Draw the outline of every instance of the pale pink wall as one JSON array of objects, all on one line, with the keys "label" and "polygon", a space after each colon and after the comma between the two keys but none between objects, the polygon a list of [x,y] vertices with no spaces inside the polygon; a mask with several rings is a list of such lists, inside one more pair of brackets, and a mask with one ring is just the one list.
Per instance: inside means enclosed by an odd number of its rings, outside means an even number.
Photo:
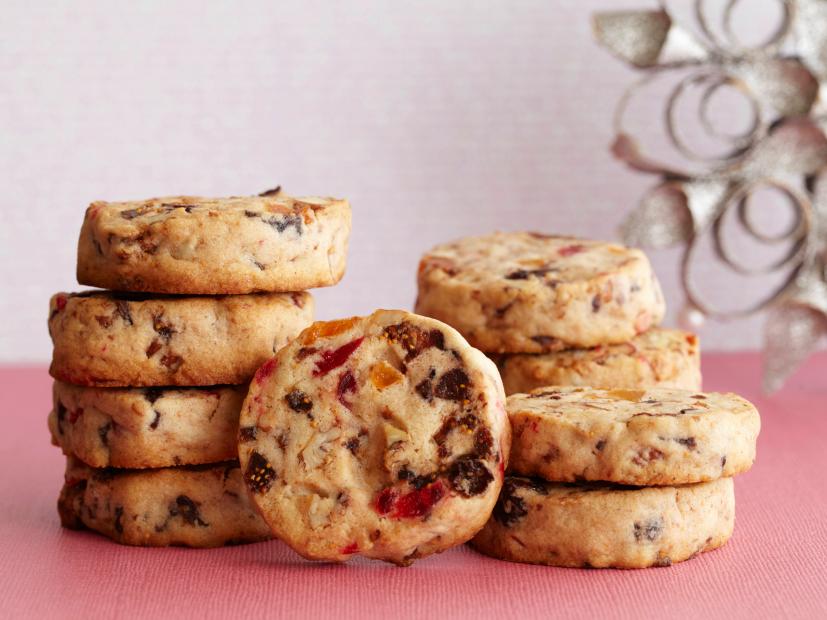
[{"label": "pale pink wall", "polygon": [[[588,16],[594,9],[621,6],[609,0],[467,0],[311,2],[113,2],[39,3],[19,0],[4,2],[0,36],[0,168],[3,172],[0,249],[3,290],[0,306],[0,361],[46,360],[50,353],[45,321],[48,295],[57,290],[74,290],[75,241],[84,208],[92,199],[123,199],[184,192],[212,195],[253,193],[280,184],[290,192],[348,196],[354,207],[354,231],[348,274],[338,287],[317,293],[321,317],[367,312],[376,307],[410,307],[415,294],[414,277],[419,253],[439,241],[495,229],[533,229],[609,238],[650,180],[627,172],[608,155],[613,105],[633,75],[593,43]],[[709,348],[754,347],[760,340],[759,322],[749,321],[732,326],[710,325],[703,334]],[[674,252],[656,254],[657,267],[674,312],[680,304]],[[720,289],[714,268],[703,277]]]}]

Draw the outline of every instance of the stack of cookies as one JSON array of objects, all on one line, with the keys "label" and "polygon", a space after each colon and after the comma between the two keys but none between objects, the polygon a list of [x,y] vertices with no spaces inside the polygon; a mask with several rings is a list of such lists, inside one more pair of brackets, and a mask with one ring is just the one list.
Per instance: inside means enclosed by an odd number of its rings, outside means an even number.
[{"label": "stack of cookies", "polygon": [[699,344],[696,336],[679,330],[657,328],[666,310],[658,281],[646,256],[639,250],[608,243],[534,233],[497,233],[438,246],[424,256],[419,266],[417,312],[445,321],[459,330],[472,344],[497,360],[507,394],[525,392],[547,385],[579,385],[611,388],[670,387],[698,390],[701,386]]},{"label": "stack of cookies", "polygon": [[607,243],[531,233],[499,233],[438,246],[424,256],[419,266],[417,312],[451,323],[475,346],[497,359],[508,396],[507,405],[513,437],[508,474],[492,518],[471,544],[484,553],[502,559],[551,565],[631,568],[670,564],[722,545],[730,537],[734,524],[733,476],[751,467],[760,421],[754,406],[734,394],[701,394],[698,341],[693,334],[656,328],[666,311],[660,288],[646,256],[641,251]]},{"label": "stack of cookies", "polygon": [[562,386],[509,396],[506,406],[512,426],[513,437],[509,473],[491,519],[471,544],[479,551],[499,559],[559,566],[637,568],[669,565],[723,545],[733,533],[735,506],[732,476],[748,470],[754,461],[760,418],[753,404],[734,394],[704,393],[665,388],[642,390],[605,390]]},{"label": "stack of cookies", "polygon": [[238,420],[248,384],[256,369],[313,322],[313,299],[305,289],[336,284],[344,273],[351,217],[347,201],[325,198],[293,199],[274,189],[259,196],[212,199],[184,196],[123,203],[95,202],[87,209],[79,240],[77,272],[79,283],[111,290],[55,295],[50,302],[49,330],[55,347],[50,373],[55,379],[49,425],[53,441],[67,456],[66,479],[58,504],[64,526],[93,529],[121,543],[141,545],[183,545],[204,547],[266,539],[272,534],[247,497],[237,459]]}]

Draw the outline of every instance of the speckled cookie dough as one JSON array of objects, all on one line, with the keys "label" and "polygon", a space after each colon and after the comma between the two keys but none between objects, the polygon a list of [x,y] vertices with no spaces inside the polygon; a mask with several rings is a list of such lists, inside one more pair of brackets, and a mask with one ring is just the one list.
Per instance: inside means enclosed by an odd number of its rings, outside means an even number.
[{"label": "speckled cookie dough", "polygon": [[212,465],[135,471],[110,469],[93,469],[70,457],[67,461],[65,481],[58,503],[58,509],[63,527],[74,529],[89,528],[121,544],[141,546],[169,546],[212,547],[265,540],[271,537],[269,529],[254,508],[243,487],[242,477],[237,462],[228,462]]},{"label": "speckled cookie dough", "polygon": [[659,284],[646,257],[641,251],[603,242],[531,233],[495,233],[487,236],[466,238],[436,247],[424,255],[419,266],[416,312],[448,323],[462,333],[471,345],[489,353],[544,353],[570,348],[588,348],[602,344],[618,344],[628,341],[661,321],[665,308]]},{"label": "speckled cookie dough", "polygon": [[446,324],[405,312],[380,310],[369,316],[314,324],[258,371],[242,410],[239,434],[239,454],[248,489],[275,534],[307,559],[345,561],[358,554],[403,565],[469,540],[486,522],[499,494],[510,443],[510,430],[504,408],[502,386],[495,365]]},{"label": "speckled cookie dough", "polygon": [[510,471],[523,475],[559,481],[605,481],[633,485],[669,485],[693,483],[736,475],[749,469],[754,461],[760,422],[758,411],[750,402],[734,394],[706,393],[663,388],[599,390],[586,388],[541,388],[529,394],[516,394],[508,398],[507,407],[513,431]]},{"label": "speckled cookie dough", "polygon": [[53,444],[59,446],[66,455],[73,455],[88,465],[96,468],[111,467],[138,469],[214,463],[238,458],[236,439],[240,409],[247,392],[247,386],[216,386],[204,388],[90,388],[55,382],[53,388],[53,407],[48,419]]},{"label": "speckled cookie dough", "polygon": [[50,373],[57,380],[78,385],[103,387],[196,386],[247,383],[257,367],[313,321],[313,300],[309,293],[267,294],[209,297],[149,297],[141,295],[104,292],[75,294],[58,293],[50,301],[49,330],[54,346]]},{"label": "speckled cookie dough", "polygon": [[263,291],[288,292],[336,284],[344,274],[352,211],[346,200],[319,197],[293,198],[275,190],[256,197],[207,198],[188,196],[177,196],[130,202],[94,202],[86,210],[78,246],[77,278],[80,283],[114,290],[174,294],[239,294]]},{"label": "speckled cookie dough", "polygon": [[700,349],[696,335],[679,330],[653,328],[626,343],[614,345],[602,345],[589,349],[571,349],[554,353],[501,355],[496,358],[507,394],[525,393],[544,386],[586,386],[606,388],[630,388],[667,387],[691,390],[701,390]]},{"label": "speckled cookie dough", "polygon": [[643,568],[653,566],[667,566],[690,558],[698,553],[716,549],[728,541],[734,529],[735,511],[734,485],[731,478],[677,487],[623,487],[601,484],[567,484],[508,476],[492,517],[472,543],[473,548],[492,557],[510,561],[568,567],[599,568]]}]

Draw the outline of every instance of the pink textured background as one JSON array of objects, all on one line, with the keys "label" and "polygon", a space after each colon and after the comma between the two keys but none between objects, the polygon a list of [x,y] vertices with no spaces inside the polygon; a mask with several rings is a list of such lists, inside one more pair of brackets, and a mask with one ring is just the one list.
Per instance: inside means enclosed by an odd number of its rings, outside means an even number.
[{"label": "pink textured background", "polygon": [[59,527],[55,504],[62,477],[62,456],[49,443],[45,418],[50,405],[50,381],[44,368],[0,369],[0,390],[3,394],[5,422],[0,441],[0,617],[171,617],[180,618],[230,617],[248,619],[268,616],[337,617],[529,617],[638,618],[649,617],[746,618],[773,617],[814,618],[827,616],[827,486],[824,475],[827,464],[827,355],[821,354],[779,394],[766,398],[758,392],[759,357],[753,354],[715,354],[704,357],[706,389],[737,391],[754,401],[761,409],[763,424],[756,466],[737,481],[737,524],[733,539],[724,548],[672,567],[634,571],[554,569],[498,562],[462,547],[421,561],[406,569],[360,559],[342,567],[305,562],[279,542],[203,551],[183,549],[142,549],[117,546],[94,534],[64,531]]}]

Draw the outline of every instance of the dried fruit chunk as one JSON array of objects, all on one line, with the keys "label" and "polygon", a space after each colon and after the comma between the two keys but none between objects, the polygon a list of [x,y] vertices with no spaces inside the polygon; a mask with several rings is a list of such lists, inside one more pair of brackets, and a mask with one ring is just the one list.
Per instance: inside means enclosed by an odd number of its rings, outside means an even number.
[{"label": "dried fruit chunk", "polygon": [[642,396],[646,394],[645,390],[632,390],[614,389],[606,392],[606,397],[610,399],[621,400],[626,400],[632,402],[639,402]]},{"label": "dried fruit chunk", "polygon": [[277,361],[275,358],[271,358],[262,364],[256,372],[254,379],[257,383],[261,383],[275,371],[277,367]]},{"label": "dried fruit chunk", "polygon": [[435,505],[445,496],[445,490],[442,482],[437,481],[422,488],[413,490],[401,496],[385,493],[389,490],[383,490],[377,503],[377,510],[381,516],[389,516],[394,519],[407,519],[427,516]]},{"label": "dried fruit chunk", "polygon": [[444,334],[438,329],[425,330],[417,327],[408,322],[403,322],[399,324],[389,326],[384,329],[384,333],[390,342],[394,344],[399,344],[406,351],[405,362],[409,361],[430,347],[435,347],[441,350],[444,348]]},{"label": "dried fruit chunk", "polygon": [[347,408],[351,410],[351,404],[347,399],[347,395],[350,393],[357,393],[358,387],[355,378],[352,372],[349,370],[341,374],[337,386],[337,398],[340,403]]},{"label": "dried fruit chunk", "polygon": [[582,244],[573,244],[560,248],[558,251],[559,255],[563,257],[568,257],[586,251],[587,247]]},{"label": "dried fruit chunk", "polygon": [[313,405],[312,401],[308,395],[302,391],[297,389],[295,389],[288,393],[285,397],[286,402],[293,411],[306,413],[312,410]]},{"label": "dried fruit chunk", "polygon": [[[253,498],[276,535],[307,558],[345,562],[356,554],[403,564],[465,541],[484,523],[493,507],[503,478],[510,442],[510,431],[503,406],[501,386],[494,364],[479,352],[469,347],[457,332],[440,322],[399,311],[378,311],[370,316],[313,326],[276,355],[279,371],[253,382],[241,415],[240,427],[256,426],[255,437],[239,440],[239,456],[253,488]],[[268,465],[279,475],[261,478]]]},{"label": "dried fruit chunk", "polygon": [[315,343],[317,339],[321,338],[326,339],[343,333],[351,329],[355,326],[357,321],[356,317],[330,321],[320,321],[316,322],[301,334],[301,341],[305,346],[309,346]]},{"label": "dried fruit chunk", "polygon": [[382,390],[402,380],[404,375],[385,361],[381,361],[371,368],[370,375],[373,386],[378,389]]},{"label": "dried fruit chunk", "polygon": [[455,401],[463,401],[467,400],[470,393],[470,380],[466,372],[459,368],[454,368],[442,375],[438,381],[434,393],[438,398]]},{"label": "dried fruit chunk", "polygon": [[257,452],[252,452],[245,470],[245,480],[249,488],[256,493],[263,493],[268,491],[277,476],[273,468],[264,456]]},{"label": "dried fruit chunk", "polygon": [[513,525],[528,514],[528,509],[525,502],[517,490],[522,487],[529,485],[524,483],[524,479],[512,477],[508,477],[505,481],[497,503],[492,514],[493,518],[498,522],[504,526],[509,527]]},{"label": "dried fruit chunk", "polygon": [[494,479],[494,477],[481,460],[468,456],[464,456],[459,458],[450,466],[448,474],[448,480],[451,488],[467,497],[472,497],[484,493],[488,486]]},{"label": "dried fruit chunk", "polygon": [[341,346],[334,350],[327,350],[320,353],[321,359],[317,361],[313,374],[315,376],[322,376],[344,364],[353,352],[361,345],[363,338],[358,338]]},{"label": "dried fruit chunk", "polygon": [[199,503],[184,495],[179,495],[176,499],[174,504],[170,505],[169,511],[171,516],[179,516],[189,525],[194,526],[207,527],[210,525],[203,520],[199,512]]}]

